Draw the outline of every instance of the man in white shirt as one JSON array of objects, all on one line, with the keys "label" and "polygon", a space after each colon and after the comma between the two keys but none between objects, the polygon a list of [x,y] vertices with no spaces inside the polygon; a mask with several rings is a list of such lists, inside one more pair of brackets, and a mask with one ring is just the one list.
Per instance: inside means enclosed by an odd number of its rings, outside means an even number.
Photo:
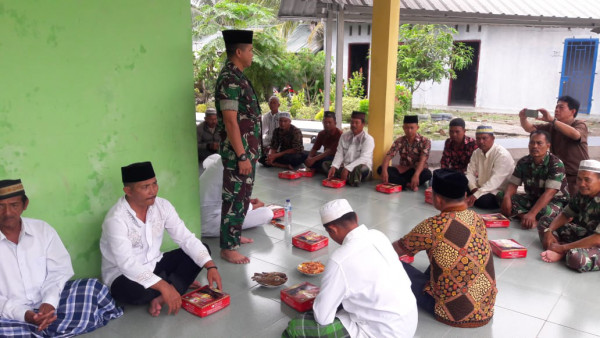
[{"label": "man in white shirt", "polygon": [[331,256],[326,267],[318,296],[314,299],[313,312],[304,313],[300,318],[290,321],[287,330],[283,332],[283,337],[375,337],[379,338],[392,337],[412,337],[416,331],[418,315],[416,301],[410,287],[411,283],[388,238],[378,230],[369,229],[364,225],[358,225],[357,216],[346,199],[337,199],[329,202],[320,208],[322,222],[330,237],[341,246]]},{"label": "man in white shirt", "polygon": [[279,96],[274,95],[269,98],[268,104],[271,111],[262,116],[262,155],[258,162],[264,165],[266,164],[267,155],[269,154],[270,148],[271,143],[274,130],[279,127],[279,118],[278,116],[280,104]]},{"label": "man in white shirt", "polygon": [[362,182],[369,178],[371,174],[372,168],[374,144],[374,140],[368,133],[364,132],[365,120],[366,114],[362,112],[354,111],[351,116],[351,130],[342,134],[339,141],[338,146],[333,162],[324,162],[324,168],[328,170],[328,178],[338,177],[343,180],[348,182],[349,185],[358,187]]},{"label": "man in white shirt", "polygon": [[500,207],[496,196],[498,192],[503,191],[506,187],[510,176],[514,168],[514,161],[510,153],[503,147],[494,143],[495,138],[492,126],[477,126],[476,135],[476,141],[478,149],[473,152],[471,159],[468,165],[466,174],[468,181],[468,191],[467,203],[469,207],[475,206],[484,209],[496,209]]},{"label": "man in white shirt", "polygon": [[[157,197],[158,185],[151,162],[140,162],[121,168],[125,194],[109,211],[102,225],[102,235],[100,241],[100,247],[102,255],[102,276],[105,283],[111,287],[111,292],[116,300],[130,304],[150,304],[149,313],[153,316],[158,316],[164,304],[168,306],[169,314],[178,312],[181,306],[181,296],[196,278],[202,267],[206,268],[209,285],[215,285],[221,290],[221,278],[206,246],[188,230],[173,207],[167,200]],[[160,250],[165,229],[180,248],[163,254]]]},{"label": "man in white shirt", "polygon": [[[200,184],[200,195],[201,213],[202,237],[218,237],[220,234],[220,228],[222,199],[221,195],[222,189],[223,165],[219,154],[213,154],[204,160],[203,165],[205,170],[199,178]],[[270,208],[264,207],[264,203],[257,199],[250,199],[250,203],[242,226],[242,230],[248,229],[262,225],[272,220],[273,216],[273,212]]]},{"label": "man in white shirt", "polygon": [[124,312],[116,305],[109,292],[108,288],[96,279],[83,279],[68,281],[74,274],[69,254],[55,230],[44,221],[21,217],[29,204],[21,180],[0,180],[0,258],[0,327],[0,337],[69,336],[90,332],[107,324],[109,320],[120,317]]}]

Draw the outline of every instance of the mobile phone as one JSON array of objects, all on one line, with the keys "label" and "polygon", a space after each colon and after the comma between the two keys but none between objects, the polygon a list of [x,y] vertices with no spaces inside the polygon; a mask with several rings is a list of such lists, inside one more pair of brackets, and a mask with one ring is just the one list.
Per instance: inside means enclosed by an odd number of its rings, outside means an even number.
[{"label": "mobile phone", "polygon": [[528,117],[537,118],[538,116],[538,110],[528,109],[526,109],[526,117]]}]

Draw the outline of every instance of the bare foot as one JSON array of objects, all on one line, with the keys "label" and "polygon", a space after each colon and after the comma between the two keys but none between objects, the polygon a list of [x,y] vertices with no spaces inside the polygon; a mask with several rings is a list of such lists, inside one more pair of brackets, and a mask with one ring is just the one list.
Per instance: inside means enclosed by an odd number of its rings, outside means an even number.
[{"label": "bare foot", "polygon": [[234,250],[222,249],[221,252],[221,257],[227,261],[231,263],[238,264],[247,264],[251,261],[247,257]]},{"label": "bare foot", "polygon": [[253,240],[253,239],[247,237],[241,236],[240,241],[241,244],[246,244],[255,242]]},{"label": "bare foot", "polygon": [[149,309],[148,310],[151,316],[155,317],[159,317],[162,307],[162,305],[164,302],[162,295],[153,299],[150,303]]},{"label": "bare foot", "polygon": [[542,260],[543,260],[546,262],[551,263],[556,262],[560,260],[564,257],[564,254],[561,254],[551,250],[547,250],[541,253]]},{"label": "bare foot", "polygon": [[189,289],[198,289],[202,287],[203,286],[201,282],[195,280],[188,288]]}]

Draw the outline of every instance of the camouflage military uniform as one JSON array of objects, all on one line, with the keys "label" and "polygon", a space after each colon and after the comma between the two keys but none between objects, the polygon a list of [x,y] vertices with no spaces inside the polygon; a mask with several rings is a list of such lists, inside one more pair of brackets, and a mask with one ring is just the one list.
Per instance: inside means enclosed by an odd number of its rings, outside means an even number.
[{"label": "camouflage military uniform", "polygon": [[[554,189],[558,190],[551,201],[537,213],[536,219],[546,216],[554,218],[560,213],[562,209],[568,202],[569,196],[564,164],[557,156],[550,153],[545,156],[543,162],[539,165],[535,165],[532,155],[527,155],[519,160],[512,175],[509,179],[509,183],[515,184],[517,186],[524,184],[525,194],[514,194],[512,197],[512,216],[519,214],[527,213],[547,189]],[[504,196],[504,191],[498,193],[498,198],[501,202]]]},{"label": "camouflage military uniform", "polygon": [[[242,72],[232,62],[228,61],[217,78],[215,94],[215,102],[218,120],[217,129],[220,134],[221,139],[219,152],[224,166],[223,176],[221,234],[220,239],[220,247],[224,249],[235,249],[240,246],[241,229],[249,203],[254,181],[256,162],[260,156],[261,133],[260,129],[261,113],[257,97],[251,83]],[[223,110],[233,110],[238,112],[237,117],[242,143],[246,154],[252,165],[252,172],[248,175],[240,175],[239,172],[237,156],[227,136],[223,116]]]},{"label": "camouflage military uniform", "polygon": [[[557,229],[554,233],[558,238],[559,242],[564,243],[569,243],[574,242],[595,234],[600,234],[600,194],[593,197],[585,196],[578,193],[569,201],[569,204],[564,208],[563,213],[567,218],[573,218],[570,222]],[[593,247],[591,248],[577,248],[566,251],[566,260],[567,266],[580,272],[592,271],[596,271],[600,270],[600,247]],[[554,218],[552,217],[543,217],[538,224],[538,230],[540,235],[540,239],[543,239],[544,229],[548,228]]]}]

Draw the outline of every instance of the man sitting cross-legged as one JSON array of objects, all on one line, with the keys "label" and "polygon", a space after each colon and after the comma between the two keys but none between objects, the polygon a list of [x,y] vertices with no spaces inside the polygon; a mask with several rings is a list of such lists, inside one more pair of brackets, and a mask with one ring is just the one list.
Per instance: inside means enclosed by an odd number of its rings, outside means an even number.
[{"label": "man sitting cross-legged", "polygon": [[410,289],[410,282],[387,237],[378,230],[369,229],[364,225],[358,225],[357,216],[346,199],[337,199],[329,202],[320,208],[321,220],[330,237],[342,246],[331,254],[321,283],[320,292],[314,300],[313,311],[303,314],[300,318],[290,321],[287,330],[283,333],[282,337],[369,337],[386,338],[413,337],[417,324],[417,310],[414,297]]},{"label": "man sitting cross-legged", "polygon": [[600,161],[594,160],[583,160],[580,164],[577,178],[578,192],[571,199],[560,215],[556,218],[546,217],[540,219],[538,226],[540,239],[545,250],[541,255],[543,260],[547,262],[556,262],[565,257],[567,266],[580,272],[595,271],[600,270]]},{"label": "man sitting cross-legged", "polygon": [[271,142],[269,153],[264,164],[267,166],[273,166],[292,170],[304,162],[307,156],[304,152],[304,148],[302,138],[302,133],[300,129],[291,124],[291,115],[287,112],[278,112],[279,126],[274,130]]},{"label": "man sitting cross-legged", "polygon": [[0,337],[48,337],[53,336],[68,337],[93,331],[107,324],[109,320],[120,317],[124,312],[115,305],[108,288],[96,279],[86,279],[68,280],[74,275],[69,254],[55,230],[42,220],[20,217],[30,204],[20,180],[1,180],[0,186]]},{"label": "man sitting cross-legged", "polygon": [[467,209],[466,196],[467,180],[463,174],[449,169],[440,169],[433,172],[432,186],[434,207],[442,212],[438,215],[428,218],[419,224],[401,239],[393,243],[394,248],[399,256],[407,254],[412,256],[422,250],[426,251],[430,261],[430,266],[424,273],[409,264],[402,263],[412,283],[411,287],[416,297],[418,306],[435,316],[436,320],[451,326],[460,327],[479,327],[487,324],[493,318],[495,298],[497,293],[493,260],[484,222],[474,211]]},{"label": "man sitting cross-legged", "polygon": [[[165,303],[169,309],[169,314],[178,312],[181,306],[181,296],[194,281],[202,267],[206,268],[208,281],[211,286],[216,285],[221,290],[221,278],[207,248],[195,235],[188,230],[172,205],[167,200],[157,197],[158,185],[151,162],[140,162],[121,168],[124,194],[109,211],[102,225],[102,235],[100,241],[100,247],[102,255],[102,276],[105,283],[111,287],[111,292],[116,300],[134,305],[150,304],[149,311],[152,316],[158,316]],[[163,254],[160,250],[165,230],[180,248]]]},{"label": "man sitting cross-legged", "polygon": [[[518,217],[523,228],[529,229],[537,227],[537,220],[544,216],[556,217],[568,201],[569,195],[564,164],[558,157],[549,152],[550,144],[550,136],[546,131],[536,130],[530,134],[529,149],[529,154],[518,161],[513,174],[509,177],[507,189],[498,193],[498,199],[502,201],[501,212],[508,217]],[[525,187],[525,194],[517,194],[517,188],[522,182]]]}]

